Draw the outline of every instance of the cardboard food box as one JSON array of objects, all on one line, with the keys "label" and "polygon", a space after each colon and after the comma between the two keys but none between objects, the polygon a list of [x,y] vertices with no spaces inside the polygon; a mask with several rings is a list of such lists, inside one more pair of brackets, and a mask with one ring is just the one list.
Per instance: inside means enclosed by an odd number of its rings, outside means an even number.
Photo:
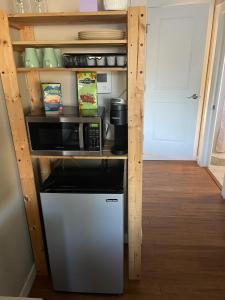
[{"label": "cardboard food box", "polygon": [[97,97],[97,76],[96,72],[77,72],[77,81],[78,97],[79,109],[83,110],[88,109],[86,110],[94,109],[96,110],[98,106]]},{"label": "cardboard food box", "polygon": [[80,11],[83,12],[94,12],[98,11],[98,0],[80,0]]},{"label": "cardboard food box", "polygon": [[42,92],[44,105],[45,112],[49,114],[54,113],[58,113],[62,112],[63,107],[62,102],[62,97],[61,84],[59,83],[41,83]]}]

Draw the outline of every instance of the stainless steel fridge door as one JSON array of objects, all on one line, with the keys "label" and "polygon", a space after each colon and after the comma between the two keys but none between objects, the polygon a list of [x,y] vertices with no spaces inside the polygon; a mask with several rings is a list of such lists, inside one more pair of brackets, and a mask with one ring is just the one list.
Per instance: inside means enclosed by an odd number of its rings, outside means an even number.
[{"label": "stainless steel fridge door", "polygon": [[124,214],[123,209],[124,203],[123,194],[63,194],[41,193],[41,202],[51,271],[53,283],[55,290],[62,291],[93,293],[114,293],[119,294],[123,292],[123,284],[124,254],[123,250],[124,244],[124,226],[123,222]]}]

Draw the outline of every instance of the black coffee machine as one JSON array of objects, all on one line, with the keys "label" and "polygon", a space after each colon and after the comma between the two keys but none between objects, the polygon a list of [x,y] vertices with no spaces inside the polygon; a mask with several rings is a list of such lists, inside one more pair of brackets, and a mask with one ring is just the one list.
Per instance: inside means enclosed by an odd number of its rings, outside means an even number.
[{"label": "black coffee machine", "polygon": [[110,123],[114,125],[114,145],[112,149],[112,153],[118,155],[122,155],[127,154],[128,150],[128,120],[127,122],[128,116],[127,118],[128,109],[127,105],[124,99],[120,98],[113,98],[112,100],[111,98],[110,119]]}]

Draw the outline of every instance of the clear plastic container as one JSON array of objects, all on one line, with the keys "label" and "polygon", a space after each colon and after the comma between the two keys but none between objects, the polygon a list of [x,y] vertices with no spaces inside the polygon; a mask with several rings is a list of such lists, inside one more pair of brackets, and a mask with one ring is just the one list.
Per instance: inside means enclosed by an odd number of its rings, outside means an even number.
[{"label": "clear plastic container", "polygon": [[32,12],[37,13],[42,13],[47,12],[47,4],[46,0],[31,0],[31,6]]}]

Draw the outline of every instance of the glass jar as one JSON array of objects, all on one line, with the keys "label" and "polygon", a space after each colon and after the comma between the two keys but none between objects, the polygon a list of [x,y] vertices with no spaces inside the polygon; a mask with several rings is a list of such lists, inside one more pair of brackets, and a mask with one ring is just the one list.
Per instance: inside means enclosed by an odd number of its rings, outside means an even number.
[{"label": "glass jar", "polygon": [[14,0],[14,11],[17,13],[27,13],[31,11],[30,1],[28,0]]},{"label": "glass jar", "polygon": [[31,0],[31,4],[32,12],[37,13],[42,13],[47,12],[47,4],[46,0]]}]

